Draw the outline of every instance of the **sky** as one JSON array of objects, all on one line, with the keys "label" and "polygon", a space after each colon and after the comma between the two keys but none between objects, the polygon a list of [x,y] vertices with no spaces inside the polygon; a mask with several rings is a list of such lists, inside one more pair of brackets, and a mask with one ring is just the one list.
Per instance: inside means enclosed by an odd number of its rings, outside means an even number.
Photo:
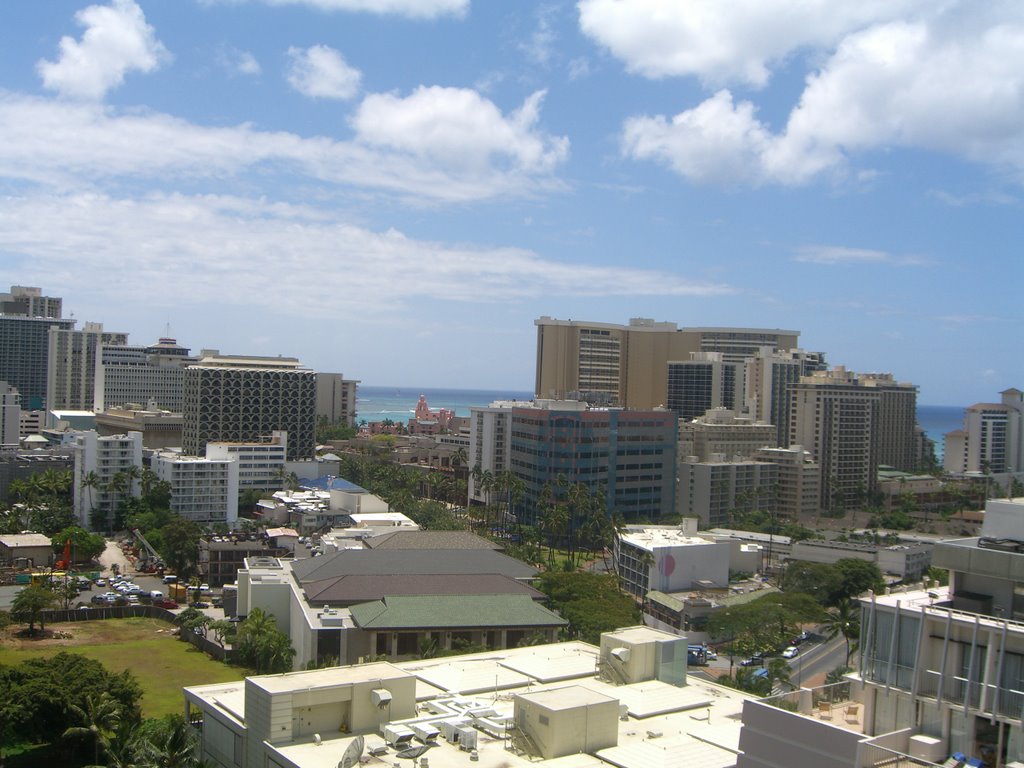
[{"label": "sky", "polygon": [[857,372],[885,372],[920,386],[919,403],[954,406],[997,399],[999,390],[1024,386],[1022,344],[1024,128],[1024,3],[959,0],[583,0],[572,2],[466,0],[121,0],[104,3],[9,0],[0,7],[0,288],[27,284],[64,299],[65,312],[148,344],[169,333],[194,351],[294,356],[315,370],[340,372],[369,384],[530,390],[534,380],[537,317],[620,323],[639,316],[691,326],[767,327],[801,331],[801,345]]}]

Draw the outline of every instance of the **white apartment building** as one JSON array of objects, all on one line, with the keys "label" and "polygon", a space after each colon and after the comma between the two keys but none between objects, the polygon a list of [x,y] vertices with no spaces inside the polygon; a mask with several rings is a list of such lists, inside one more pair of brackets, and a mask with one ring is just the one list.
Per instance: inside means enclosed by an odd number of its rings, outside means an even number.
[{"label": "white apartment building", "polygon": [[104,344],[101,350],[99,368],[96,380],[95,402],[97,411],[123,407],[129,404],[139,405],[153,403],[160,409],[180,414],[183,408],[184,366],[197,362],[198,358],[189,355],[189,349],[179,346],[174,338],[161,338],[155,345],[145,346]]},{"label": "white apartment building", "polygon": [[213,460],[234,460],[238,467],[238,489],[239,493],[251,490],[269,495],[283,487],[282,473],[286,471],[285,467],[287,455],[287,433],[282,431],[273,431],[267,441],[239,442],[208,442],[205,449],[205,458]]},{"label": "white apartment building", "polygon": [[[98,528],[108,530],[113,523],[112,515],[116,504],[129,490],[119,494],[109,486],[114,476],[134,466],[141,470],[143,465],[142,456],[142,433],[133,431],[122,435],[100,436],[93,429],[75,434],[74,497],[74,511],[81,527],[91,530]],[[90,487],[87,480],[94,476],[97,483],[95,487]],[[132,489],[137,485],[137,481],[130,481]]]},{"label": "white apartment building", "polygon": [[712,455],[707,462],[694,461],[695,457],[685,457],[678,465],[677,513],[684,517],[697,517],[705,527],[729,527],[731,514],[757,509],[768,511],[774,509],[778,470],[774,463],[749,459],[730,460],[723,455]]},{"label": "white apartment building", "polygon": [[214,459],[188,456],[168,451],[158,451],[150,456],[150,467],[159,479],[168,482],[170,486],[170,507],[172,512],[196,523],[224,523],[231,527],[238,519],[238,463],[234,458]]},{"label": "white apartment building", "polygon": [[949,433],[945,436],[944,467],[947,471],[955,473],[986,473],[995,474],[1024,472],[1024,393],[1014,387],[1000,393],[1002,399],[997,403],[978,403],[965,409],[963,429]]}]

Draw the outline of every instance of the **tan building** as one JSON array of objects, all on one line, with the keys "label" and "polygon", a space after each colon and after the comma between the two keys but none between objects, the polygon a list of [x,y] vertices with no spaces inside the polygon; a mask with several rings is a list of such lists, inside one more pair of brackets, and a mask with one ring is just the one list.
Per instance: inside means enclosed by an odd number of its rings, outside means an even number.
[{"label": "tan building", "polygon": [[819,371],[803,378],[791,388],[790,445],[805,445],[821,468],[821,504],[825,509],[858,507],[864,500],[865,495],[877,489],[877,466],[884,464],[901,469],[911,469],[916,445],[915,428],[916,386],[897,382],[890,374],[857,374],[838,366],[828,371]]},{"label": "tan building", "polygon": [[679,428],[679,445],[678,456],[683,457],[696,456],[699,461],[708,461],[713,454],[720,454],[729,457],[751,457],[758,449],[776,446],[776,431],[772,424],[753,420],[749,417],[737,415],[735,411],[722,408],[716,408],[706,412],[703,416],[688,422],[681,421]]},{"label": "tan building", "polygon": [[762,448],[753,453],[753,458],[759,461],[772,463],[777,466],[777,483],[775,497],[777,514],[795,519],[817,515],[820,510],[821,489],[820,468],[811,458],[809,453],[800,445],[795,445],[788,448]]},{"label": "tan building", "polygon": [[695,328],[681,329],[674,323],[641,318],[631,319],[628,325],[561,320],[545,316],[535,321],[538,333],[535,395],[540,398],[584,399],[594,404],[617,405],[633,409],[647,409],[666,405],[667,400],[668,361],[688,361],[694,352],[721,352],[726,362],[741,362],[761,348],[788,349],[798,347],[799,332],[775,329],[729,328]]},{"label": "tan building", "polygon": [[359,381],[345,379],[341,373],[328,373],[318,372],[316,378],[316,416],[318,421],[325,419],[332,424],[344,424],[351,427],[355,426],[356,415],[357,386]]}]

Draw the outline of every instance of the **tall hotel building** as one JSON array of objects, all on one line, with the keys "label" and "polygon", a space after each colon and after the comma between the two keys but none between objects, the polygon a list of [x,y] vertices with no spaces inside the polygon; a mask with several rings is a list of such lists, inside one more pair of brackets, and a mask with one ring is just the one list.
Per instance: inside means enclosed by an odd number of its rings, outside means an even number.
[{"label": "tall hotel building", "polygon": [[181,414],[183,407],[184,367],[197,362],[198,358],[189,355],[189,349],[181,346],[172,338],[162,338],[155,344],[148,346],[104,344],[101,351],[101,364],[97,376],[95,397],[97,410],[120,408],[128,404],[145,405],[154,402],[159,409]]},{"label": "tall hotel building", "polygon": [[668,366],[667,407],[680,418],[688,421],[703,416],[711,408],[724,408],[731,411],[740,411],[743,404],[743,364],[724,361],[722,353],[692,353],[689,361],[669,361]]},{"label": "tall hotel building", "polygon": [[797,346],[799,332],[774,329],[728,328],[678,328],[675,323],[654,321],[649,319],[631,319],[628,325],[562,320],[544,317],[535,321],[538,333],[535,394],[539,398],[580,399],[596,404],[638,409],[664,407],[668,400],[668,362],[691,360],[691,353],[720,352],[725,362],[739,363],[763,347],[774,349],[789,349]]},{"label": "tall hotel building", "polygon": [[963,429],[954,431],[945,435],[944,468],[953,473],[975,472],[1003,473],[1024,471],[1024,393],[1012,387],[1000,393],[1001,401],[997,403],[978,403],[965,409]]},{"label": "tall hotel building", "polygon": [[866,494],[876,490],[878,465],[885,464],[903,470],[914,470],[916,386],[897,382],[888,374],[856,374],[838,366],[830,371],[820,371],[805,377],[792,387],[792,400],[789,444],[805,446],[820,467],[822,509],[857,506]]},{"label": "tall hotel building", "polygon": [[198,363],[185,368],[183,448],[187,455],[202,456],[209,442],[255,443],[268,438],[276,431],[287,431],[287,459],[291,461],[313,459],[315,454],[316,392],[316,373],[300,366],[298,359],[278,357],[221,356],[217,351],[203,351]]},{"label": "tall hotel building", "polygon": [[[46,406],[48,365],[50,338],[50,329],[55,328],[69,331],[74,328],[75,320],[68,319],[0,313],[0,378],[19,391],[21,398],[21,407],[27,410],[39,410]],[[19,305],[15,303],[10,306],[16,309]],[[8,306],[9,302],[3,302],[1,306]]]}]

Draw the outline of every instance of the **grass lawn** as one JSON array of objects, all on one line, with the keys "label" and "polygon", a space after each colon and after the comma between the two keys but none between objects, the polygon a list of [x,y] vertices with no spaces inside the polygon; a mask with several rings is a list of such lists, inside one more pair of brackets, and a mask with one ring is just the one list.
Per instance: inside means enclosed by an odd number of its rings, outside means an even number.
[{"label": "grass lawn", "polygon": [[29,658],[52,655],[62,651],[74,652],[99,661],[110,671],[130,670],[137,679],[144,693],[141,704],[144,717],[158,717],[172,713],[183,713],[184,701],[181,689],[186,686],[223,682],[240,679],[251,672],[241,667],[232,667],[210,658],[190,644],[179,640],[171,634],[173,627],[164,622],[144,617],[46,625],[47,629],[70,635],[69,638],[33,640],[14,637],[13,630],[21,629],[15,625],[0,633],[0,665],[15,665]]}]

